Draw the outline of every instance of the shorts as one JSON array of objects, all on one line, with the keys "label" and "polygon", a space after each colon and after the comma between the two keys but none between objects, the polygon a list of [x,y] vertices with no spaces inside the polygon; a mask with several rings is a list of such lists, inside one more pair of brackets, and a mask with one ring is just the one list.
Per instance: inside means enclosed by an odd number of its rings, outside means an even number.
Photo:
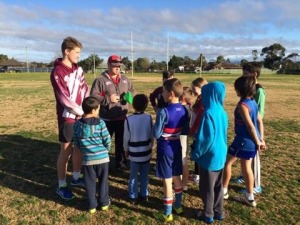
[{"label": "shorts", "polygon": [[175,152],[172,154],[165,154],[161,152],[157,152],[156,169],[156,177],[166,179],[171,178],[174,176],[178,176],[182,175],[182,157],[181,148],[180,150]]},{"label": "shorts", "polygon": [[59,142],[66,143],[71,143],[73,138],[73,129],[74,123],[67,123],[65,122],[59,125]]},{"label": "shorts", "polygon": [[251,158],[254,158],[257,152],[257,150],[249,151],[245,151],[238,148],[236,148],[233,146],[229,146],[228,151],[229,154],[238,158],[240,158],[248,160]]}]

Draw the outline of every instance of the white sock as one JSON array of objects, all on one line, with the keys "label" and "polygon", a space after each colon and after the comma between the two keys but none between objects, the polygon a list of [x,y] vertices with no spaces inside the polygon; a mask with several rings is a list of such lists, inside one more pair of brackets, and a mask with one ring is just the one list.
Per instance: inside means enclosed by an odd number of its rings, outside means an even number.
[{"label": "white sock", "polygon": [[254,199],[254,194],[252,193],[246,193],[246,196],[248,200],[253,201]]},{"label": "white sock", "polygon": [[77,172],[73,171],[72,175],[74,180],[78,180],[80,177],[80,171],[75,171]]},{"label": "white sock", "polygon": [[66,179],[62,179],[64,180],[58,180],[58,184],[59,188],[66,184]]},{"label": "white sock", "polygon": [[223,188],[223,193],[226,194],[228,190],[228,188]]}]

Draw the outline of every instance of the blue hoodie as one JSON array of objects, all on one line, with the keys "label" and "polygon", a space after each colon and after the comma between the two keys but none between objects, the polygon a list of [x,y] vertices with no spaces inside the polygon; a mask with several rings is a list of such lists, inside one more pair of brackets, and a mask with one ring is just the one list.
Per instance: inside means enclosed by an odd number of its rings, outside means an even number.
[{"label": "blue hoodie", "polygon": [[223,169],[226,161],[227,149],[227,138],[228,120],[228,116],[223,106],[226,90],[224,83],[216,81],[217,82],[211,82],[207,84],[202,87],[202,102],[204,109],[202,117],[196,136],[196,141],[194,146],[192,146],[191,153],[191,159],[197,162],[201,168],[211,171],[217,171]]}]

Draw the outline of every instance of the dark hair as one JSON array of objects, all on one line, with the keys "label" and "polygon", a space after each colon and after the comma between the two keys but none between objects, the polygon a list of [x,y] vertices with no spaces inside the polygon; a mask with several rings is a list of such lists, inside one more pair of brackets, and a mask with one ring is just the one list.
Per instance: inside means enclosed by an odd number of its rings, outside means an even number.
[{"label": "dark hair", "polygon": [[254,76],[241,76],[235,80],[234,86],[235,90],[237,90],[241,98],[252,97],[255,95],[256,89],[256,80]]},{"label": "dark hair", "polygon": [[169,92],[173,91],[175,95],[175,97],[179,97],[178,98],[182,95],[183,91],[183,88],[181,82],[177,78],[173,78],[171,79],[165,80],[163,84],[163,87]]},{"label": "dark hair", "polygon": [[144,112],[147,107],[149,102],[148,97],[144,94],[139,94],[135,95],[133,99],[133,103],[132,105],[134,109],[138,112]]},{"label": "dark hair", "polygon": [[193,93],[191,88],[189,87],[183,87],[183,92],[179,99],[179,101],[183,101],[183,100],[188,103],[191,103],[191,101]]},{"label": "dark hair", "polygon": [[162,74],[163,80],[172,78],[174,76],[174,72],[172,71],[165,70],[165,72],[164,70]]},{"label": "dark hair", "polygon": [[79,47],[81,49],[83,47],[81,43],[76,39],[72,37],[68,37],[64,39],[61,46],[61,50],[64,57],[65,54],[65,50],[67,50],[65,49],[72,50],[76,47]]},{"label": "dark hair", "polygon": [[93,109],[97,109],[100,103],[97,98],[90,96],[84,99],[82,104],[82,108],[84,112],[84,114],[88,114],[92,112]]},{"label": "dark hair", "polygon": [[246,71],[249,72],[252,76],[255,72],[256,74],[256,78],[259,78],[261,71],[262,66],[261,63],[257,62],[246,62],[248,63],[244,63],[242,67],[243,71]]},{"label": "dark hair", "polygon": [[206,80],[204,78],[200,77],[196,78],[196,79],[192,81],[192,84],[193,86],[201,88],[203,85],[201,85],[205,82],[206,84]]}]

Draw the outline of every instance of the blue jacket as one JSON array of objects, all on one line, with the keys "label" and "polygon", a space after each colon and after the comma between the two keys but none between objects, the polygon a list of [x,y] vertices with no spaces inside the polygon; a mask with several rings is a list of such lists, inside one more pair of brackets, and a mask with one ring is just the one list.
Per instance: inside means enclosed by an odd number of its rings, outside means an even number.
[{"label": "blue jacket", "polygon": [[202,102],[204,109],[203,115],[199,125],[198,131],[195,137],[195,143],[191,150],[191,159],[197,162],[201,168],[211,171],[217,171],[223,169],[226,161],[227,149],[227,138],[228,120],[228,116],[223,106],[226,90],[224,83],[220,82],[212,82],[207,84],[202,87]]}]

